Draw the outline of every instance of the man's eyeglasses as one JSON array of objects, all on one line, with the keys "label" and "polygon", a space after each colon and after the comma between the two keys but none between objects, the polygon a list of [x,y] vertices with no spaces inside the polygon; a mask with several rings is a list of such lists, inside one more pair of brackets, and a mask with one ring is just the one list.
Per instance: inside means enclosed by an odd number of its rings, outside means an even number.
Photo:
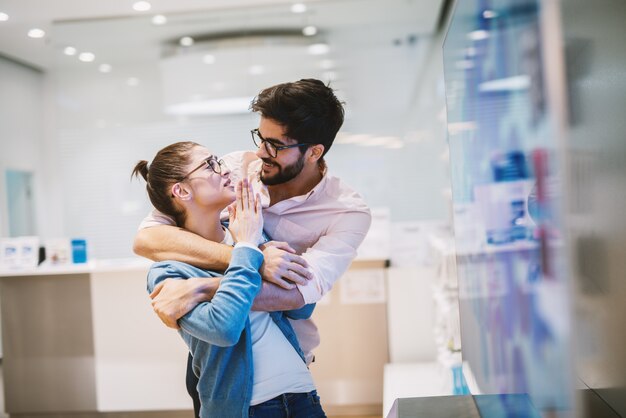
[{"label": "man's eyeglasses", "polygon": [[276,146],[272,141],[272,139],[266,139],[262,137],[258,129],[252,129],[251,132],[252,138],[255,145],[258,149],[263,144],[267,153],[273,158],[277,157],[279,151],[286,149],[297,147],[308,146],[312,144],[306,143],[301,143],[289,145]]},{"label": "man's eyeglasses", "polygon": [[214,155],[212,155],[207,158],[200,164],[179,180],[181,182],[188,178],[192,174],[198,170],[202,168],[210,167],[213,172],[219,175],[221,175],[224,170],[225,172],[226,168],[225,162],[221,159],[217,160],[219,159]]}]

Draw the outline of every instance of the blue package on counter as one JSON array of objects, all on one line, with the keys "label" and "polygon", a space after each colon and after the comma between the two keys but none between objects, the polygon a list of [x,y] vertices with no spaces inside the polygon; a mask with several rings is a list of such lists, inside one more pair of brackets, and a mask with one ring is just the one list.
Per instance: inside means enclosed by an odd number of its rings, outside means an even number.
[{"label": "blue package on counter", "polygon": [[87,243],[85,239],[72,239],[71,242],[72,255],[72,259],[73,263],[87,263]]}]

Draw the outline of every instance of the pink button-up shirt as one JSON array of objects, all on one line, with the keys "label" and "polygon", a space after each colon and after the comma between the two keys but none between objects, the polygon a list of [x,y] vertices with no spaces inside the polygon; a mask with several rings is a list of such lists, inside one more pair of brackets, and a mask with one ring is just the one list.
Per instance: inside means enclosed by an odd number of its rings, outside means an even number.
[{"label": "pink button-up shirt", "polygon": [[[371,222],[371,214],[362,197],[335,177],[325,173],[321,181],[307,194],[284,200],[269,207],[270,197],[266,186],[262,184],[258,175],[263,161],[256,159],[248,164],[250,153],[242,152],[235,152],[222,157],[230,169],[233,182],[240,180],[245,171],[255,192],[259,192],[264,210],[264,230],[274,240],[286,242],[305,258],[314,278],[298,288],[307,304],[316,302],[331,289],[336,280],[345,273],[357,253],[357,249],[365,237]],[[319,344],[319,337],[315,326],[311,320],[301,321],[292,321],[303,350],[310,361],[312,349]],[[141,223],[140,228],[166,224],[174,224],[172,219],[155,210]]]}]

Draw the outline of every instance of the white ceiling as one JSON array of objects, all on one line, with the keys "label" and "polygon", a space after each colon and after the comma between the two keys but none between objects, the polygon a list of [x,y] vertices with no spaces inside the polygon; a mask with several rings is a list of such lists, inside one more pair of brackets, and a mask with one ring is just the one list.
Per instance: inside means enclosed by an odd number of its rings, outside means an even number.
[{"label": "white ceiling", "polygon": [[[89,51],[96,54],[96,62],[113,62],[124,58],[124,53],[138,59],[142,58],[137,54],[160,54],[163,42],[185,35],[206,34],[229,31],[251,31],[259,29],[298,29],[310,23],[318,26],[322,35],[325,28],[345,27],[355,25],[366,27],[374,23],[388,23],[391,28],[395,25],[411,28],[411,33],[418,35],[430,35],[435,29],[443,0],[306,0],[307,12],[302,14],[291,13],[290,8],[295,1],[279,0],[151,0],[152,9],[148,12],[135,12],[132,8],[133,0],[0,0],[0,11],[9,15],[9,21],[0,22],[0,54],[44,70],[63,65],[62,50],[67,45],[75,46],[79,51]],[[149,20],[156,13],[168,16],[168,24],[154,27]],[[26,36],[28,30],[36,27],[45,30],[47,35],[41,39],[32,39]],[[131,50],[122,46],[126,44],[135,45]]]}]

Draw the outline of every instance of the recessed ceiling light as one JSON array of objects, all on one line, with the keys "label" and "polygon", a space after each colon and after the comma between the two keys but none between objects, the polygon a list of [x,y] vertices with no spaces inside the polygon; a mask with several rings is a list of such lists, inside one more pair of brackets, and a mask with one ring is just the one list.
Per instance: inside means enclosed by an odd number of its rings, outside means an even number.
[{"label": "recessed ceiling light", "polygon": [[180,38],[179,42],[181,46],[183,46],[188,47],[193,45],[194,43],[194,39],[188,36],[187,36]]},{"label": "recessed ceiling light", "polygon": [[37,28],[34,28],[28,31],[28,36],[32,38],[43,38],[45,35],[45,31],[41,29]]},{"label": "recessed ceiling light", "polygon": [[490,19],[495,18],[498,16],[497,12],[496,12],[492,10],[484,10],[482,16],[486,19]]},{"label": "recessed ceiling light", "polygon": [[89,52],[84,52],[79,54],[78,59],[83,62],[92,62],[95,60],[95,56],[93,53]]},{"label": "recessed ceiling light", "polygon": [[249,67],[249,74],[254,75],[259,75],[265,72],[265,70],[264,66],[260,65],[253,65]]},{"label": "recessed ceiling light", "polygon": [[215,63],[216,59],[214,55],[210,54],[205,54],[202,59],[202,61],[206,64],[211,64]]},{"label": "recessed ceiling light", "polygon": [[318,30],[317,29],[315,26],[310,25],[305,27],[302,30],[303,35],[308,36],[312,36],[316,35]]},{"label": "recessed ceiling light", "polygon": [[329,48],[328,44],[322,43],[315,43],[317,44],[313,44],[308,47],[308,53],[312,55],[321,55],[325,54],[329,52]]},{"label": "recessed ceiling light", "polygon": [[306,12],[307,8],[305,4],[301,3],[293,3],[291,7],[291,11],[294,13],[302,13]]},{"label": "recessed ceiling light", "polygon": [[100,72],[104,73],[108,73],[112,71],[112,67],[110,64],[102,63],[104,64],[100,64],[99,68],[98,68]]},{"label": "recessed ceiling light", "polygon": [[139,83],[139,79],[135,77],[131,77],[126,80],[126,84],[131,87],[136,87]]},{"label": "recessed ceiling light", "polygon": [[9,19],[9,15],[5,13],[1,12],[0,13],[0,22],[7,21]]},{"label": "recessed ceiling light", "polygon": [[77,53],[77,49],[76,48],[71,46],[68,46],[64,48],[63,52],[65,55],[72,56],[76,54]]},{"label": "recessed ceiling light", "polygon": [[151,20],[152,24],[157,25],[162,25],[168,22],[166,16],[162,15],[154,15]]},{"label": "recessed ceiling light", "polygon": [[151,9],[151,4],[147,1],[137,1],[139,2],[135,2],[132,7],[133,7],[134,10],[140,12],[147,11]]}]

